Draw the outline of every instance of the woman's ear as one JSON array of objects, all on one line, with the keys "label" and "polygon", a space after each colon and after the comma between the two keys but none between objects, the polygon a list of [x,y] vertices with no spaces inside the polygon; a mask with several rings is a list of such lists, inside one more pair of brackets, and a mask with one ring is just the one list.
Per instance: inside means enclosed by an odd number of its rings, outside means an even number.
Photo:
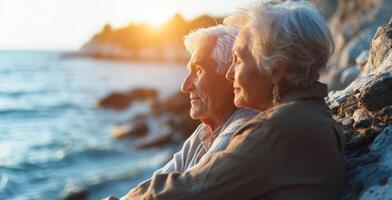
[{"label": "woman's ear", "polygon": [[281,60],[277,62],[276,61],[276,65],[272,72],[272,78],[273,84],[278,84],[284,77],[287,71],[288,67],[288,61],[286,60]]}]

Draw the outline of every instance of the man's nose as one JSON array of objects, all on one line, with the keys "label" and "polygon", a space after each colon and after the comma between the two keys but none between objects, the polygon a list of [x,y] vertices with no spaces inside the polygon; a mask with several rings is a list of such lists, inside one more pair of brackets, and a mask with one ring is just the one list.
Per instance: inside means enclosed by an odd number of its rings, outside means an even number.
[{"label": "man's nose", "polygon": [[189,73],[185,79],[182,84],[181,89],[183,93],[190,93],[190,92],[194,87],[193,81],[192,79],[192,75],[190,74]]},{"label": "man's nose", "polygon": [[234,64],[231,64],[231,65],[227,71],[225,76],[227,80],[232,81],[234,81],[234,77],[235,73],[234,68]]}]

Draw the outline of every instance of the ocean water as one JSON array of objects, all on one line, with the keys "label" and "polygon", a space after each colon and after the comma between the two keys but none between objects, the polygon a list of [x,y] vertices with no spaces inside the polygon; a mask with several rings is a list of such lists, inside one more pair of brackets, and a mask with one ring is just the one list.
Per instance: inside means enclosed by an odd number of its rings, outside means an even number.
[{"label": "ocean water", "polygon": [[94,102],[113,91],[124,91],[136,87],[153,87],[159,89],[162,97],[169,95],[179,89],[182,80],[186,73],[184,66],[179,64],[143,63],[138,63],[106,61],[83,58],[70,58],[64,57],[62,52],[0,51],[0,199],[61,199],[73,192],[81,190],[88,190],[89,199],[99,199],[109,195],[121,196],[138,183],[150,176],[152,172],[166,162],[177,147],[168,147],[161,149],[138,150],[134,148],[132,140],[115,140],[110,137],[110,130],[115,124],[125,121],[136,114],[147,111],[148,105],[138,102],[125,111],[118,111],[96,108]]}]

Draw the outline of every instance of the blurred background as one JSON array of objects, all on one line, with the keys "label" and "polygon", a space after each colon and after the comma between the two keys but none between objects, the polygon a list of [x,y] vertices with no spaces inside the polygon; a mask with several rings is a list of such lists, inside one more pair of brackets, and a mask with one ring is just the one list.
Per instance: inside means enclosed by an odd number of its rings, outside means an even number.
[{"label": "blurred background", "polygon": [[[179,91],[181,83],[186,74],[185,66],[190,55],[185,51],[182,41],[183,37],[194,29],[220,24],[224,17],[236,9],[246,7],[255,0],[236,1],[232,0],[146,0],[142,1],[126,0],[0,0],[0,199],[99,199],[110,195],[121,196],[138,183],[150,177],[153,171],[168,161],[199,123],[190,119],[188,97]],[[351,27],[350,36],[344,28],[348,26],[341,20],[350,21],[359,15],[366,16],[378,7],[385,8],[382,1],[363,0],[357,4],[353,0],[338,6],[338,0],[327,1],[316,0],[312,2],[330,22],[335,38],[339,42],[336,55],[331,62],[332,69],[322,79],[329,83],[330,88],[339,89],[349,80],[341,80],[341,73],[356,66],[355,59],[363,50],[369,49],[369,44],[378,24],[385,23],[391,12],[376,12],[384,15],[371,18],[368,24],[358,27]],[[358,36],[360,41],[349,47],[350,40]],[[360,35],[366,33],[372,37],[368,38]],[[347,13],[357,13],[350,17]]]}]

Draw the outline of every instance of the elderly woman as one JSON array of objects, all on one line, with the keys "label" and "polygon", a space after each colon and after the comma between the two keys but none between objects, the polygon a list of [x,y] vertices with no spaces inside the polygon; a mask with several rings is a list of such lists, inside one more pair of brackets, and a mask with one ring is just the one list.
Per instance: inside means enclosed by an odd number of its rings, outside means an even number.
[{"label": "elderly woman", "polygon": [[329,200],[340,199],[343,175],[343,137],[324,101],[327,91],[326,86],[318,81],[320,69],[325,66],[333,50],[334,46],[330,31],[325,21],[314,7],[304,1],[269,1],[253,5],[248,9],[242,10],[228,17],[224,23],[239,27],[240,31],[233,48],[234,62],[225,76],[233,82],[236,106],[256,109],[262,112],[235,133],[225,151],[213,155],[191,170],[184,173],[170,173],[157,175],[151,180],[131,190],[126,198],[131,199],[261,199],[288,200]]}]

